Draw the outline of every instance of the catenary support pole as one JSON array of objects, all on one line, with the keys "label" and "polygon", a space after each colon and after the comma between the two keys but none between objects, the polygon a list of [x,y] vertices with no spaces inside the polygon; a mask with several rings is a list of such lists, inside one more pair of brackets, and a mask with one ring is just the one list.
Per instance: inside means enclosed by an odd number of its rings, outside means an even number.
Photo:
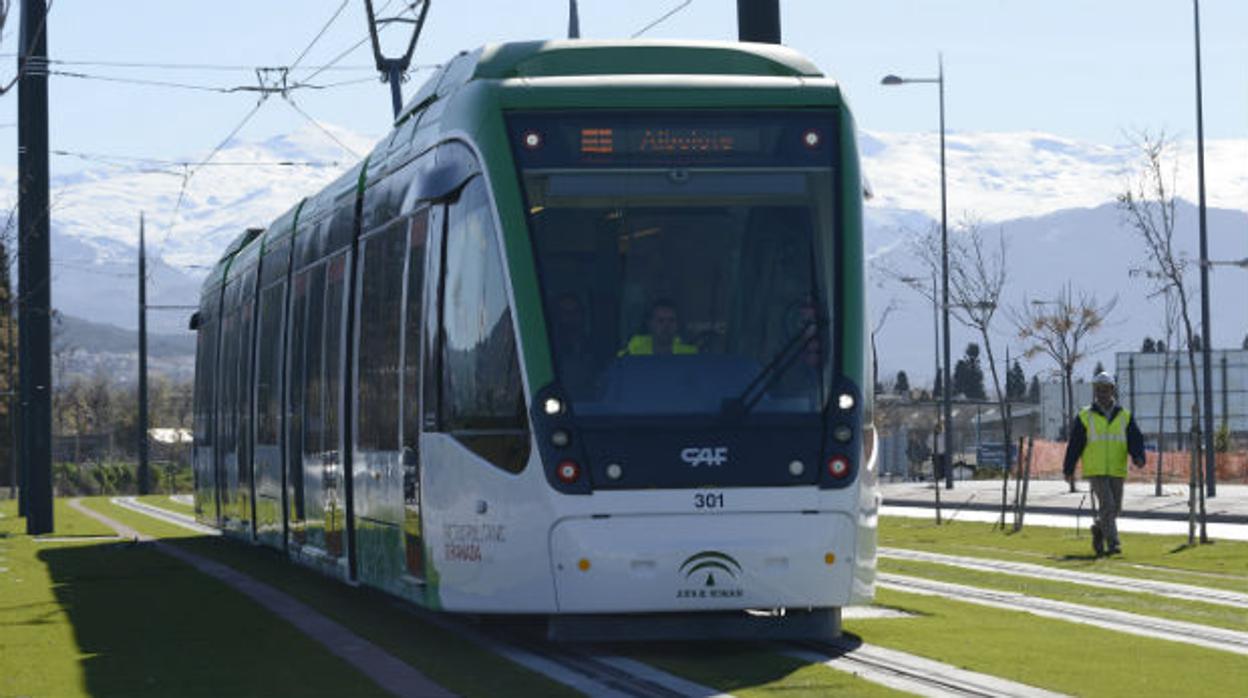
[{"label": "catenary support pole", "polygon": [[781,39],[779,0],[737,0],[738,32],[740,41],[779,44]]},{"label": "catenary support pole", "polygon": [[137,482],[139,495],[150,494],[149,451],[148,435],[149,431],[147,351],[146,259],[145,246],[145,221],[142,212],[140,217],[138,274],[138,331],[138,455]]},{"label": "catenary support pole", "polygon": [[1201,298],[1201,343],[1203,394],[1203,440],[1205,460],[1205,474],[1206,496],[1212,497],[1216,496],[1216,464],[1213,440],[1213,384],[1211,358],[1211,346],[1213,342],[1213,334],[1210,319],[1209,265],[1204,168],[1204,153],[1199,0],[1193,0],[1195,47],[1196,114],[1197,126],[1197,162]]},{"label": "catenary support pole", "polygon": [[23,463],[27,475],[23,481],[23,492],[27,493],[26,529],[28,534],[50,533],[53,528],[51,465],[51,323],[49,213],[47,9],[44,0],[22,0],[18,65],[19,77],[18,113],[19,129],[19,232],[20,320],[22,324],[19,333]]}]

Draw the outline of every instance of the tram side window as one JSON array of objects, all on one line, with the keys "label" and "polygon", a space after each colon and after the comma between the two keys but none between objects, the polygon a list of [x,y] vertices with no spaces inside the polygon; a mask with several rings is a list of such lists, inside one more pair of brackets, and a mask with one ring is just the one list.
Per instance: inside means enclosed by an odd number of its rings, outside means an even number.
[{"label": "tram side window", "polygon": [[213,434],[211,429],[214,394],[216,342],[216,324],[217,318],[205,310],[201,315],[198,337],[194,417],[194,437],[197,447],[211,447],[214,442]]},{"label": "tram side window", "polygon": [[420,352],[423,302],[426,239],[428,232],[428,208],[414,215],[410,223],[407,291],[405,324],[403,404],[403,446],[413,452],[417,452],[421,418],[419,401],[420,375]]},{"label": "tram side window", "polygon": [[284,283],[278,283],[267,288],[260,294],[259,343],[257,357],[256,444],[273,446],[277,444],[280,419],[281,356],[282,304],[284,292]]},{"label": "tram side window", "polygon": [[303,348],[305,352],[303,382],[304,411],[303,416],[303,453],[310,455],[319,454],[324,451],[325,429],[325,414],[323,376],[323,338],[325,283],[325,265],[321,264],[309,273],[304,342]]},{"label": "tram side window", "polygon": [[444,305],[443,309],[444,339],[442,346],[444,428],[468,448],[500,468],[512,472],[520,472],[528,458],[529,442],[523,392],[501,257],[485,187],[480,177],[467,184],[459,200],[448,208]]},{"label": "tram side window", "polygon": [[406,236],[405,221],[396,221],[364,242],[363,266],[360,278],[360,327],[358,360],[359,372],[359,444],[361,449],[376,451],[396,451],[399,445],[399,381],[401,304]]}]

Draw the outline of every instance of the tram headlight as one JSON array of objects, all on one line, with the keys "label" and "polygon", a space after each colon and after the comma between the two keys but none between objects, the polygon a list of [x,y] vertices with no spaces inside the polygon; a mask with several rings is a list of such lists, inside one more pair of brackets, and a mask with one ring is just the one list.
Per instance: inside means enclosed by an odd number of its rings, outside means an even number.
[{"label": "tram headlight", "polygon": [[608,478],[612,480],[619,480],[622,476],[623,472],[621,464],[615,463],[611,463],[606,467],[605,471]]},{"label": "tram headlight", "polygon": [[844,456],[839,455],[830,457],[827,463],[828,472],[833,478],[840,479],[846,477],[850,471],[850,465],[849,460]]},{"label": "tram headlight", "polygon": [[804,463],[800,460],[794,460],[789,463],[788,469],[791,475],[795,477],[801,476],[804,473],[805,467]]},{"label": "tram headlight", "polygon": [[848,443],[852,440],[853,434],[852,428],[847,425],[837,425],[833,430],[833,438],[840,443]]},{"label": "tram headlight", "polygon": [[581,468],[575,461],[569,460],[564,460],[557,466],[556,474],[560,481],[569,485],[575,483],[579,478],[581,474]]},{"label": "tram headlight", "polygon": [[855,404],[855,400],[852,394],[847,393],[843,393],[838,396],[838,407],[842,410],[851,410]]},{"label": "tram headlight", "polygon": [[568,446],[571,440],[570,434],[565,429],[557,429],[550,434],[550,443],[556,447],[562,448]]},{"label": "tram headlight", "polygon": [[547,415],[556,415],[562,413],[564,409],[564,404],[560,399],[553,397],[547,397],[543,404],[543,409]]}]

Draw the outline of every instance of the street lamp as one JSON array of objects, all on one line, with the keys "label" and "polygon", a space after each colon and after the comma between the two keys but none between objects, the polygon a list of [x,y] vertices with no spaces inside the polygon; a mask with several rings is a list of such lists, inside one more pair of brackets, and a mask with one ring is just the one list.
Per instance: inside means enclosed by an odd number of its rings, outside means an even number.
[{"label": "street lamp", "polygon": [[1244,269],[1248,269],[1248,257],[1240,260],[1204,260],[1203,265],[1207,267],[1220,266],[1229,266],[1238,267]]},{"label": "street lamp", "polygon": [[1206,497],[1216,496],[1216,472],[1213,436],[1211,347],[1213,336],[1210,321],[1210,305],[1208,271],[1209,267],[1206,214],[1206,200],[1204,174],[1204,154],[1199,2],[1193,0],[1194,21],[1197,142],[1197,167],[1199,210],[1199,235],[1201,298],[1201,317],[1203,340],[1201,350],[1203,367],[1204,399],[1204,438],[1206,478]]},{"label": "street lamp", "polygon": [[[945,449],[946,459],[952,460],[952,434],[950,364],[949,306],[949,274],[947,220],[947,195],[945,157],[945,126],[943,57],[938,53],[938,73],[936,78],[905,78],[890,74],[881,79],[881,84],[887,86],[896,86],[914,83],[935,83],[938,87],[939,101],[940,151],[941,220],[942,301],[941,306],[943,318],[943,372],[944,382],[942,394]],[[952,489],[953,485],[952,467],[946,467],[946,489]]]}]

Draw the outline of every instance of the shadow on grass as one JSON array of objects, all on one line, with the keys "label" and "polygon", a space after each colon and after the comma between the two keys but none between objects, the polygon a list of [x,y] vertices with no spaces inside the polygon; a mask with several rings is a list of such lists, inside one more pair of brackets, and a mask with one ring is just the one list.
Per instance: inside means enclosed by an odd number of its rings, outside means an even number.
[{"label": "shadow on grass", "polygon": [[373,694],[371,683],[288,625],[275,620],[254,603],[224,585],[163,554],[148,544],[121,543],[40,549],[37,557],[47,566],[57,601],[70,619],[80,658],[84,693],[94,696],[193,696],[350,695],[353,691]]}]

